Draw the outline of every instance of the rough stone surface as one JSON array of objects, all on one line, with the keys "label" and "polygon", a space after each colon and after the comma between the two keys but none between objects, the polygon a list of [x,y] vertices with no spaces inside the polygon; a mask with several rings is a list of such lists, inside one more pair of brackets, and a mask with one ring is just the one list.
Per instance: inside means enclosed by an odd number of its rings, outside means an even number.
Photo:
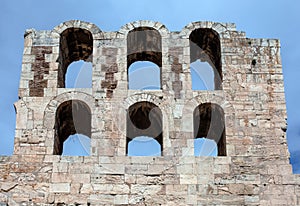
[{"label": "rough stone surface", "polygon": [[[210,22],[192,22],[178,32],[171,32],[159,22],[145,21],[138,21],[126,24],[117,32],[104,32],[93,24],[76,20],[62,23],[51,31],[27,30],[25,36],[22,69],[19,91],[20,100],[15,103],[17,114],[14,154],[10,157],[0,156],[0,205],[174,205],[300,205],[300,176],[292,174],[286,138],[286,111],[279,40],[271,39],[254,39],[246,38],[245,33],[236,31],[234,24],[225,24]],[[161,135],[162,157],[127,157],[126,118],[127,113],[137,102],[149,102],[157,106],[161,113],[159,122],[163,130]],[[72,100],[82,102],[89,108],[86,112],[91,119],[90,132],[91,143],[90,156],[66,156],[54,155],[59,143],[57,128],[72,119],[64,113],[57,118],[57,110],[64,102]],[[224,112],[222,120],[226,126],[222,138],[223,156],[211,157],[194,157],[194,111],[200,105],[206,103],[218,105]],[[202,38],[197,44],[202,46],[203,52],[208,52],[207,57],[199,50],[193,57],[213,63],[217,62],[217,74],[221,73],[221,77],[215,81],[218,90],[200,91],[192,90],[190,67],[191,60],[190,35],[194,30],[192,41]],[[161,70],[161,90],[128,90],[127,62],[146,60],[157,62]],[[93,67],[92,88],[62,88],[65,69],[63,59],[92,61]],[[147,34],[145,43],[141,42],[133,48],[135,54],[127,54],[128,42],[132,45],[139,36],[131,35],[130,42],[127,38],[133,31],[151,32]],[[204,129],[201,134],[209,135],[205,122],[200,128]],[[213,121],[211,117],[206,117],[206,123]],[[145,52],[149,48],[156,50]]]}]

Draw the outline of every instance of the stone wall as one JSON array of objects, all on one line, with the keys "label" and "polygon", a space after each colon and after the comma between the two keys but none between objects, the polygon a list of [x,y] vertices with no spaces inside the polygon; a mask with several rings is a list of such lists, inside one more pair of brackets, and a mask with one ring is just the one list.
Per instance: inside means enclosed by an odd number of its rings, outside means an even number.
[{"label": "stone wall", "polygon": [[[225,24],[210,22],[199,22],[191,23],[178,32],[171,32],[161,23],[149,21],[139,21],[126,24],[117,32],[103,32],[95,24],[79,21],[67,21],[49,31],[26,30],[25,41],[19,92],[20,100],[15,103],[17,115],[14,155],[10,157],[0,157],[0,204],[13,205],[136,205],[300,205],[300,176],[292,174],[285,133],[286,129],[286,113],[279,40],[246,38],[245,33],[237,31],[234,24]],[[140,102],[148,102],[160,108],[162,119],[162,157],[127,157],[126,118],[131,106]],[[89,109],[91,118],[90,135],[91,141],[90,156],[66,156],[54,155],[59,148],[57,140],[57,121],[68,122],[57,118],[57,111],[63,103],[71,100],[84,103]],[[194,110],[205,103],[218,105],[223,111],[225,126],[224,144],[225,152],[216,157],[194,157]],[[161,90],[128,90],[128,68],[131,63],[139,60],[148,60],[157,63],[161,70]],[[216,90],[203,91],[193,90],[190,70],[191,56],[191,42],[199,33],[204,37],[195,44],[202,47],[196,54],[197,58],[216,66],[215,75]],[[92,88],[63,88],[66,63],[64,59],[91,61],[93,65]],[[141,37],[134,34],[129,41],[126,37],[134,31],[151,33],[144,35],[147,41],[143,41],[131,50],[130,44]],[[66,48],[77,55],[72,55],[61,48]],[[206,35],[202,35],[202,31],[209,31]],[[92,49],[92,56],[88,55]]]}]

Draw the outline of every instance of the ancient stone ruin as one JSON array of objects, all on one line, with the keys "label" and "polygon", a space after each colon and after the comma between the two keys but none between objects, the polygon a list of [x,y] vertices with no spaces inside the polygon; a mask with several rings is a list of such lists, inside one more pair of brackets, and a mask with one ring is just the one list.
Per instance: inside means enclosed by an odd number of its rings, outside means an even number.
[{"label": "ancient stone ruin", "polygon": [[[235,24],[207,22],[196,22],[188,24],[181,31],[171,32],[162,23],[150,21],[138,21],[126,24],[118,32],[103,32],[94,24],[76,20],[65,22],[49,31],[37,31],[32,29],[26,31],[19,94],[19,99],[15,104],[17,118],[15,134],[14,155],[0,157],[0,205],[277,205],[300,205],[300,176],[292,174],[286,139],[286,111],[279,40],[270,39],[255,39],[247,38],[244,32],[236,31]],[[158,89],[129,89],[129,66],[138,61],[151,61],[159,67],[160,84]],[[73,62],[80,60],[92,63],[92,88],[66,88],[65,82],[68,66]],[[197,90],[192,88],[191,63],[197,60],[207,63],[213,70],[213,89]],[[128,156],[128,143],[138,136],[147,136],[153,138],[160,146],[160,155],[146,156]],[[63,156],[64,142],[72,134],[83,134],[91,139],[90,156]],[[216,144],[217,156],[194,155],[195,140],[199,138],[211,140]],[[141,82],[147,77],[141,76]]]}]

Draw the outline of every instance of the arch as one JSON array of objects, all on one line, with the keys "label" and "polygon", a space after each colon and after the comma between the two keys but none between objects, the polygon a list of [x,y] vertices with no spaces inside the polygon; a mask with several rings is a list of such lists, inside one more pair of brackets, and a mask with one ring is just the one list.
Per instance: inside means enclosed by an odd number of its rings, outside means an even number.
[{"label": "arch", "polygon": [[163,147],[163,130],[162,113],[158,106],[150,102],[142,101],[143,102],[138,102],[130,106],[127,111],[126,120],[126,154],[128,154],[128,145],[131,140],[137,137],[144,136],[151,137],[158,141],[161,146],[161,154]]},{"label": "arch", "polygon": [[194,136],[194,138],[205,138],[213,140],[217,143],[218,147],[218,156],[226,156],[226,146],[225,123],[224,112],[222,108],[222,107],[217,104],[211,103],[203,103],[196,107],[193,113]]},{"label": "arch", "polygon": [[80,28],[68,28],[63,31],[60,35],[59,51],[59,55],[58,62],[59,62],[58,73],[57,85],[60,89],[65,87],[65,77],[68,67],[71,63],[76,61],[83,60],[88,62],[92,62],[93,46],[93,37],[90,31]]},{"label": "arch", "polygon": [[127,38],[127,73],[129,76],[129,68],[134,62],[141,61],[150,61],[156,64],[160,69],[160,82],[161,80],[162,55],[162,42],[160,33],[156,30],[150,27],[138,27],[133,29],[128,33]]},{"label": "arch", "polygon": [[126,24],[121,27],[118,33],[121,34],[122,34],[126,37],[130,31],[136,28],[143,27],[148,27],[158,31],[160,33],[161,37],[166,37],[169,33],[169,31],[165,25],[159,22],[152,21],[148,20],[140,20],[132,22]]},{"label": "arch", "polygon": [[[141,92],[142,93],[135,94],[128,97],[123,101],[121,103],[117,97],[111,102],[117,102],[114,104],[112,104],[112,111],[114,111],[112,116],[113,120],[118,126],[118,127],[122,132],[126,133],[126,118],[127,112],[132,105],[139,102],[143,102],[144,101],[149,102],[155,105],[159,105],[163,114],[163,118],[165,118],[168,116],[164,112],[170,109],[169,104],[165,105],[163,98],[159,98],[161,97],[153,94]],[[166,131],[167,126],[169,123],[168,119],[163,119],[164,125],[164,131]],[[125,144],[124,142],[124,146],[125,148]]]},{"label": "arch", "polygon": [[79,28],[87,30],[92,34],[94,40],[95,39],[103,38],[103,33],[100,29],[99,27],[92,23],[87,22],[78,20],[71,20],[62,23],[55,27],[54,28],[52,31],[53,35],[55,35],[58,37],[59,37],[61,33],[67,29],[72,28]]},{"label": "arch", "polygon": [[55,115],[58,108],[62,103],[71,100],[77,100],[85,103],[92,110],[90,111],[95,111],[96,109],[95,104],[95,100],[93,96],[89,94],[83,92],[77,91],[73,91],[71,92],[66,92],[61,94],[57,96],[48,103],[45,109],[44,114],[43,123],[44,127],[48,129],[48,130],[52,130],[55,123]]},{"label": "arch", "polygon": [[[142,93],[137,93],[128,97],[123,101],[122,106],[124,108],[127,110],[129,109],[129,107],[136,103],[143,101],[146,101],[152,103],[156,105],[159,105],[160,108],[163,107],[164,103],[164,99],[162,97],[162,92],[161,95],[157,95],[150,93],[140,92]],[[163,108],[164,111],[167,108]],[[169,105],[167,102],[166,104],[169,106]]]},{"label": "arch", "polygon": [[[200,94],[196,94],[191,101],[192,104],[193,102],[194,107],[198,106],[199,104],[208,103],[213,103],[217,104],[223,108],[224,110],[225,103],[228,107],[229,105],[227,105],[231,103],[226,100],[226,96],[224,95],[223,91],[215,91],[213,92],[204,92]],[[230,108],[234,106],[230,105],[230,107]]]},{"label": "arch", "polygon": [[119,141],[119,146],[123,150],[118,154],[123,155],[128,154],[126,150],[127,145],[126,139],[127,119],[126,117],[128,113],[129,108],[136,103],[144,101],[149,102],[158,106],[161,111],[162,115],[163,129],[163,143],[162,148],[164,155],[168,155],[170,151],[167,149],[171,146],[171,142],[169,138],[169,128],[174,126],[173,118],[169,118],[168,113],[172,113],[172,107],[170,107],[170,103],[167,99],[163,98],[163,91],[158,91],[154,93],[141,91],[141,92],[136,91],[131,95],[127,97],[127,98],[120,102],[120,100],[115,97],[111,102],[115,102],[112,106],[112,111],[114,111],[112,114],[112,119],[113,123],[117,126],[118,131],[122,134],[122,138],[124,141]]},{"label": "arch", "polygon": [[190,62],[191,64],[196,61],[199,60],[202,62],[207,62],[210,66],[213,71],[214,75],[214,89],[218,90],[222,89],[222,73],[221,52],[221,48],[219,35],[217,32],[210,28],[199,28],[192,31],[189,37],[190,49]]},{"label": "arch", "polygon": [[193,119],[193,115],[194,109],[200,105],[200,104],[209,103],[213,103],[219,105],[224,110],[226,114],[230,114],[230,120],[232,120],[235,118],[234,115],[234,109],[230,102],[226,100],[223,91],[215,91],[213,92],[201,92],[201,94],[197,94],[192,97],[191,99],[187,99],[184,104],[184,106],[182,110],[182,123],[181,130],[183,130],[189,132],[193,132],[193,124],[190,124],[190,120]]},{"label": "arch", "polygon": [[91,111],[87,104],[79,100],[68,100],[59,105],[56,111],[55,118],[55,123],[54,127],[55,131],[54,140],[53,155],[61,155],[63,152],[63,143],[67,140],[70,135],[78,134],[82,134],[91,137]]},{"label": "arch", "polygon": [[179,37],[184,38],[189,38],[190,34],[195,30],[201,28],[206,28],[211,29],[215,31],[221,36],[231,37],[230,36],[230,32],[232,31],[236,31],[236,25],[233,23],[223,23],[207,21],[199,21],[195,22],[192,22],[188,24],[180,31],[179,36]]}]

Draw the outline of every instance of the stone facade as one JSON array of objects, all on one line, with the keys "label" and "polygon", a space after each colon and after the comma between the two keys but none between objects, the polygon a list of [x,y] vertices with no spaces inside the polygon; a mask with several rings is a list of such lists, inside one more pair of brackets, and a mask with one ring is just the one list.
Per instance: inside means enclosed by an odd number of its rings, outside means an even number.
[{"label": "stone facade", "polygon": [[[93,24],[81,21],[67,21],[49,31],[26,30],[25,41],[18,101],[15,105],[17,116],[14,153],[11,157],[0,156],[0,205],[300,205],[300,176],[292,174],[285,133],[286,129],[286,112],[279,41],[271,39],[254,39],[246,38],[245,33],[237,31],[234,24],[207,22],[190,23],[178,32],[171,32],[161,23],[150,21],[138,21],[126,24],[117,32],[104,32]],[[143,134],[156,136],[162,147],[162,157],[127,157],[128,130],[128,115],[140,117],[144,111],[149,116],[149,111],[155,107],[157,111],[153,121],[163,131],[150,130]],[[147,60],[155,63],[161,68],[161,90],[128,90],[128,66],[138,60]],[[79,89],[65,88],[64,80],[68,64],[79,59],[93,63],[92,88]],[[203,91],[192,90],[190,63],[196,59],[209,62],[215,67],[215,90]],[[90,156],[61,156],[62,144],[68,136],[77,132],[91,137]],[[210,136],[218,143],[219,157],[194,157],[194,138],[196,133],[202,136]],[[217,112],[217,120],[224,126],[221,136],[215,135],[214,123],[211,119],[207,120],[203,112],[212,113]],[[195,118],[200,118],[199,131],[195,131]],[[75,114],[70,116],[75,107],[79,110],[79,121]],[[143,40],[134,32],[142,32]]]}]

